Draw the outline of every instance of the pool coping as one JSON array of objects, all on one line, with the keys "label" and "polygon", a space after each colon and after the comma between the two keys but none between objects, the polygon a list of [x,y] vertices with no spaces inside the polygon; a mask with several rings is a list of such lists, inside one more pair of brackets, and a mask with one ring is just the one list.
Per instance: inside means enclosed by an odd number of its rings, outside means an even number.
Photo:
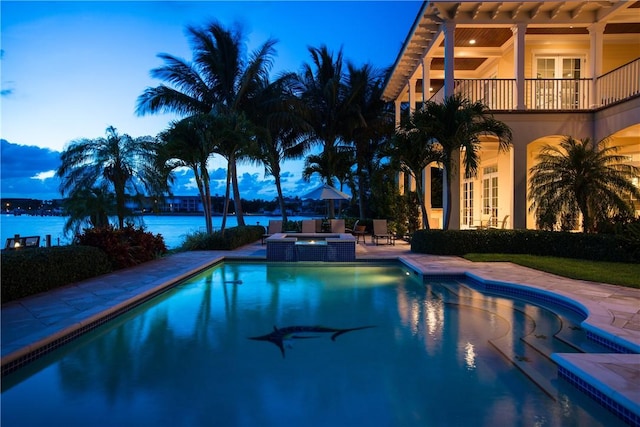
[{"label": "pool coping", "polygon": [[[211,266],[226,260],[250,260],[267,262],[263,255],[256,256],[252,254],[214,251],[199,251],[172,255],[125,271],[115,272],[100,278],[103,286],[109,286],[118,280],[148,278],[147,283],[110,300],[108,304],[67,317],[62,323],[57,322],[12,342],[8,352],[4,332],[2,336],[2,376],[15,371],[87,331],[97,327],[124,312],[129,310],[177,284]],[[636,352],[640,347],[640,328],[635,329],[637,318],[631,319],[632,329],[624,328],[615,319],[617,312],[612,313],[611,304],[603,304],[601,300],[621,287],[571,280],[507,263],[472,263],[456,257],[438,257],[405,252],[400,254],[371,257],[358,257],[356,262],[399,261],[416,273],[426,277],[442,277],[463,276],[486,283],[498,283],[516,288],[520,287],[542,294],[550,294],[557,298],[569,301],[588,315],[582,325],[595,334],[619,343]],[[582,368],[591,358],[589,354],[559,355],[557,365],[570,372],[565,378],[581,389],[583,383],[602,391],[602,396],[595,398],[615,413],[621,413],[605,403],[612,399],[615,405],[622,405],[622,412],[630,415],[627,421],[634,425],[640,425],[640,386],[634,386],[634,382],[640,375],[640,363],[634,363],[634,358],[621,358],[619,353],[598,355],[605,359],[599,359],[596,370],[592,361],[589,369]],[[602,367],[606,363],[632,370],[632,378],[613,378],[616,374]],[[37,296],[2,305],[2,325],[12,313],[6,313],[12,304],[30,306],[25,300],[39,304]],[[628,312],[640,314],[640,290],[622,289],[636,301]],[[60,290],[87,287],[89,282],[98,281],[93,279]],[[537,280],[545,285],[530,282]],[[521,280],[505,280],[515,277]]]}]

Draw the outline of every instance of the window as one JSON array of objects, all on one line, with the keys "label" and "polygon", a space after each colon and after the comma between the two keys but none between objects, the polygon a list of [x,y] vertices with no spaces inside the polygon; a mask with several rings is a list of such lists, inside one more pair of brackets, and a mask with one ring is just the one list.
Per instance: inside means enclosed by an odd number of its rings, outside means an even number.
[{"label": "window", "polygon": [[483,185],[482,204],[483,208],[481,213],[485,216],[491,217],[493,226],[497,225],[498,211],[498,171],[497,166],[485,167],[484,170],[482,185]]},{"label": "window", "polygon": [[465,180],[462,185],[463,203],[462,224],[468,226],[473,226],[473,212],[474,182],[470,180]]}]

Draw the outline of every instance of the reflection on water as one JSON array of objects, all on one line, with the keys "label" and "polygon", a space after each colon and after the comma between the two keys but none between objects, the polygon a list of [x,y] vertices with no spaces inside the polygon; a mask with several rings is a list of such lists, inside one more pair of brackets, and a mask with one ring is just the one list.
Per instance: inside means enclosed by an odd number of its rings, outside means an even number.
[{"label": "reflection on water", "polygon": [[[292,265],[249,263],[225,263],[209,270],[3,380],[1,425],[101,425],[278,426],[287,425],[328,426],[373,425],[377,426],[522,425],[616,425],[616,419],[596,406],[590,408],[573,395],[559,404],[531,382],[489,344],[493,338],[512,337],[513,331],[527,330],[528,326],[510,325],[506,319],[528,323],[527,319],[501,313],[494,316],[492,311],[509,305],[494,297],[483,298],[454,281],[425,285],[396,265]],[[290,338],[285,353],[252,338],[277,333],[274,326],[285,331]],[[348,330],[366,325],[376,325],[342,334],[334,340],[323,333],[329,330]],[[470,298],[463,298],[455,292],[467,289]],[[306,326],[304,330],[286,329],[298,325]]]}]

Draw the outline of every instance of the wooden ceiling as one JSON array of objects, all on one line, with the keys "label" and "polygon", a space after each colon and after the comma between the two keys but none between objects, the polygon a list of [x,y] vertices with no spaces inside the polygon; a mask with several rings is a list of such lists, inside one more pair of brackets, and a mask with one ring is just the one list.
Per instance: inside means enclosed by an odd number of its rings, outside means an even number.
[{"label": "wooden ceiling", "polygon": [[513,34],[511,29],[516,22],[527,23],[526,36],[544,35],[575,36],[589,37],[588,26],[596,22],[606,23],[604,34],[640,34],[640,1],[612,0],[606,1],[526,1],[522,2],[474,1],[425,1],[397,58],[385,88],[383,99],[390,101],[396,98],[405,87],[408,80],[420,66],[423,56],[432,57],[431,70],[443,70],[443,45],[442,24],[451,21],[456,23],[454,48],[464,49],[464,58],[458,57],[458,50],[453,64],[456,71],[477,70],[490,56],[500,56],[502,52],[511,42]]}]

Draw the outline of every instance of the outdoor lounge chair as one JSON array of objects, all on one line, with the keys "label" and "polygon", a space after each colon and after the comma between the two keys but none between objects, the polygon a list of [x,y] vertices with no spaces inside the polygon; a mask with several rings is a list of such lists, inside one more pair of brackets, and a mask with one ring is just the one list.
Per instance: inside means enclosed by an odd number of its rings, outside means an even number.
[{"label": "outdoor lounge chair", "polygon": [[303,233],[315,233],[316,231],[316,220],[312,219],[308,220],[302,220],[301,231]]},{"label": "outdoor lounge chair", "polygon": [[387,239],[387,244],[395,244],[394,240],[394,236],[388,232],[387,220],[377,219],[373,219],[373,227],[372,242],[378,245],[379,243],[379,239]]},{"label": "outdoor lounge chair", "polygon": [[355,220],[357,221],[354,223],[353,229],[350,233],[356,237],[356,243],[360,243],[360,238],[361,236],[364,244],[365,240],[366,230],[366,225],[359,225],[359,220]]},{"label": "outdoor lounge chair", "polygon": [[274,234],[283,232],[282,231],[282,220],[269,220],[269,223],[267,233],[263,234],[262,239],[262,243],[264,246],[265,240],[265,239],[269,237]]},{"label": "outdoor lounge chair", "polygon": [[345,220],[343,219],[332,219],[330,220],[331,228],[331,233],[341,233],[341,234],[345,233]]}]

